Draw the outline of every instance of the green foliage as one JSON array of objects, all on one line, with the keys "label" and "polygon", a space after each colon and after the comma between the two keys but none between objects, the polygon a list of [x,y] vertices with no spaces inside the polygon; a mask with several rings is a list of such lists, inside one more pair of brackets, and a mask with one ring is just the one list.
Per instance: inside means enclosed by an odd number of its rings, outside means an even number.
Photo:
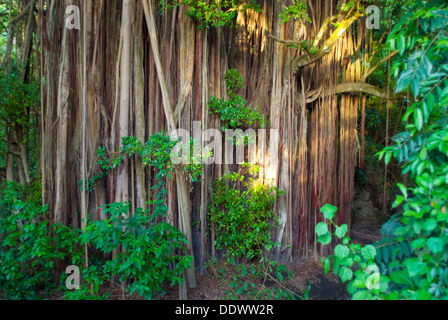
[{"label": "green foliage", "polygon": [[[350,238],[345,235],[348,226],[337,226],[332,220],[337,209],[328,205],[321,210],[335,229],[335,235],[343,242],[335,247],[334,254],[321,259],[325,272],[328,273],[332,264],[334,274],[340,277],[343,282],[348,281],[348,290],[353,299],[384,299],[388,300],[403,299],[441,299],[448,298],[446,286],[448,271],[447,262],[448,256],[446,248],[446,241],[444,237],[429,237],[431,231],[439,227],[435,219],[427,220],[421,228],[425,237],[412,237],[410,227],[403,218],[404,225],[393,219],[383,225],[381,231],[386,237],[371,245],[362,246],[358,244],[350,243]],[[331,243],[332,239],[327,223],[322,222],[317,225],[315,229],[319,242],[325,245]],[[439,229],[437,234],[442,234]]]},{"label": "green foliage", "polygon": [[[374,261],[377,255],[377,248],[371,244],[363,247],[359,244],[350,243],[350,237],[346,236],[347,230],[347,225],[338,226],[333,221],[337,208],[327,204],[321,210],[326,220],[316,225],[315,231],[318,236],[317,241],[324,245],[331,244],[333,234],[339,239],[340,243],[334,248],[334,255],[321,258],[321,262],[324,267],[325,274],[329,273],[331,266],[335,275],[341,278],[342,282],[348,282],[348,290],[354,299],[359,299],[374,298],[373,294],[377,293],[387,285],[387,277],[381,277],[381,283],[379,278],[379,274],[374,272],[379,269]],[[329,225],[336,231],[331,233]]]},{"label": "green foliage", "polygon": [[72,290],[67,290],[65,282],[66,280],[64,272],[61,282],[61,285],[59,289],[65,293],[63,295],[65,300],[107,300],[110,296],[110,291],[104,294],[100,294],[100,286],[106,284],[106,282],[110,280],[110,275],[103,272],[103,265],[93,264],[88,267],[83,269],[81,274],[82,280],[80,284],[80,288]]},{"label": "green foliage", "polygon": [[240,127],[244,124],[249,125],[258,124],[263,127],[268,123],[264,116],[260,113],[251,109],[252,108],[246,106],[248,102],[238,95],[238,90],[244,87],[242,78],[239,74],[237,70],[229,69],[226,73],[225,77],[227,92],[229,99],[227,100],[223,99],[219,99],[215,96],[210,97],[209,107],[211,111],[219,116],[223,123],[222,130],[224,131],[230,128],[235,129]]},{"label": "green foliage", "polygon": [[373,243],[377,251],[376,252],[375,260],[382,275],[389,275],[398,270],[398,267],[393,267],[404,259],[411,257],[412,250],[410,241],[399,237],[394,233],[403,226],[398,215],[396,215],[383,225],[380,231],[384,237]]},{"label": "green foliage", "polygon": [[28,83],[24,83],[20,78],[20,69],[14,64],[0,70],[0,119],[3,123],[3,125],[13,125],[24,126],[28,125],[29,116],[27,118],[28,113],[39,105],[40,92],[39,89],[39,83],[36,81]]},{"label": "green foliage", "polygon": [[211,27],[217,28],[226,26],[233,27],[233,23],[239,11],[244,11],[248,9],[253,9],[261,12],[260,6],[256,4],[255,0],[246,1],[236,0],[215,0],[207,1],[185,0],[159,0],[160,12],[162,15],[167,9],[171,9],[182,4],[187,6],[186,15],[199,23],[200,30],[204,28],[208,29]]},{"label": "green foliage", "polygon": [[[403,206],[403,212],[399,217],[395,216],[382,227],[381,231],[386,237],[369,247],[353,246],[354,251],[348,253],[338,245],[335,250],[336,259],[333,264],[337,270],[345,259],[344,267],[352,268],[352,260],[357,262],[360,268],[355,272],[353,281],[349,270],[339,271],[339,276],[344,280],[350,280],[348,288],[354,299],[415,299],[419,300],[448,298],[448,235],[446,231],[448,199],[448,123],[446,115],[446,106],[448,102],[448,70],[446,66],[448,59],[448,52],[446,44],[448,39],[447,24],[448,9],[435,1],[418,1],[416,5],[397,25],[389,36],[389,42],[392,50],[396,48],[404,59],[395,64],[392,71],[398,78],[396,92],[403,91],[409,86],[416,102],[412,104],[403,117],[403,122],[407,123],[406,130],[393,138],[395,145],[386,148],[378,154],[388,163],[394,155],[403,165],[403,173],[410,173],[411,178],[415,180],[416,188],[410,188],[398,183],[399,194],[392,207]],[[378,288],[365,291],[365,265],[359,257],[359,252],[367,260],[374,258],[381,270],[381,275]],[[343,245],[349,244],[349,238],[344,238]],[[329,262],[325,259],[324,265],[328,271]],[[323,232],[324,228],[320,226],[315,232]],[[411,114],[414,118],[409,121]]]},{"label": "green foliage", "polygon": [[25,202],[22,198],[21,194],[23,187],[9,181],[7,188],[2,193],[1,212],[0,283],[0,294],[7,299],[40,299],[41,291],[52,289],[54,266],[57,261],[62,261],[68,257],[76,257],[80,255],[79,249],[76,245],[80,231],[58,224],[51,225],[45,218],[47,207],[31,202]]},{"label": "green foliage", "polygon": [[304,0],[294,0],[293,5],[285,7],[283,11],[280,15],[280,19],[281,18],[283,23],[290,21],[291,17],[295,20],[299,20],[303,22],[307,21],[311,23],[311,20],[307,14],[307,2]]},{"label": "green foliage", "polygon": [[[111,279],[111,275],[117,275],[128,283],[128,293],[138,292],[140,296],[150,299],[162,293],[166,284],[182,283],[182,272],[191,265],[191,256],[186,255],[184,247],[186,240],[181,232],[165,222],[157,223],[157,211],[151,215],[137,207],[134,216],[128,217],[130,205],[126,203],[117,203],[107,206],[104,212],[110,215],[108,219],[94,222],[89,219],[85,233],[80,230],[58,224],[51,224],[47,217],[47,207],[31,202],[24,202],[23,186],[8,182],[8,187],[2,192],[1,199],[0,289],[0,297],[7,299],[39,299],[50,294],[54,290],[63,290],[65,299],[106,299],[108,294],[102,296],[99,292],[100,287]],[[119,248],[123,249],[114,260],[105,261],[95,256],[90,256],[88,267],[82,270],[82,281],[80,290],[68,291],[65,286],[66,275],[64,270],[61,279],[61,286],[57,288],[55,279],[56,263],[63,266],[70,264],[80,266],[85,264],[83,250],[84,245],[94,248],[101,257],[108,254]]]},{"label": "green foliage", "polygon": [[403,59],[396,63],[393,72],[398,78],[396,91],[401,92],[409,86],[415,100],[403,117],[403,122],[408,123],[405,131],[392,138],[396,144],[385,149],[378,154],[388,162],[394,155],[403,166],[403,174],[409,173],[415,184],[415,188],[408,188],[398,183],[401,194],[397,196],[393,206],[403,205],[402,227],[397,228],[395,234],[400,238],[407,238],[411,244],[413,257],[406,259],[399,265],[400,279],[406,276],[407,287],[399,291],[400,297],[411,298],[428,298],[439,299],[448,297],[448,235],[446,231],[448,199],[448,122],[447,114],[448,94],[448,53],[447,46],[448,40],[447,23],[448,8],[437,1],[427,1],[423,7],[420,0],[414,9],[408,13],[394,29],[389,37],[390,48],[397,48]]},{"label": "green foliage", "polygon": [[[86,181],[87,189],[93,191],[96,181],[107,175],[114,169],[118,168],[126,157],[130,158],[137,155],[141,158],[144,166],[151,166],[157,169],[156,176],[157,184],[154,188],[158,188],[163,189],[165,178],[170,179],[175,167],[172,159],[180,163],[185,163],[184,169],[186,173],[190,175],[193,182],[197,182],[202,173],[203,164],[203,159],[212,155],[207,149],[201,150],[197,142],[192,139],[188,143],[184,143],[179,140],[174,139],[165,133],[156,133],[144,144],[140,142],[137,138],[131,136],[122,138],[122,149],[115,152],[109,155],[105,147],[100,147],[97,152],[98,159],[97,165],[102,169]],[[81,179],[79,183],[82,190],[83,181]]]},{"label": "green foliage", "polygon": [[[211,268],[222,284],[224,291],[223,299],[289,299],[302,298],[289,290],[282,283],[286,277],[292,279],[293,273],[279,262],[271,259],[273,248],[279,245],[271,242],[271,230],[274,224],[278,224],[278,219],[275,215],[274,205],[278,197],[282,192],[276,188],[269,185],[257,183],[254,177],[259,171],[259,167],[244,163],[240,172],[229,173],[214,182],[213,191],[208,209],[209,218],[216,231],[215,247],[219,250],[225,250],[225,257],[227,258],[222,267],[217,268],[217,261],[208,262],[205,267]],[[251,264],[236,263],[241,257],[251,261]],[[266,281],[273,282],[276,286],[265,286]]]},{"label": "green foliage", "polygon": [[[217,234],[215,243],[218,250],[226,248],[228,257],[231,258],[237,258],[245,256],[249,259],[260,256],[266,247],[271,247],[270,232],[273,222],[278,224],[278,218],[275,216],[273,208],[278,197],[281,192],[275,187],[257,183],[252,177],[246,177],[246,173],[252,175],[259,171],[259,167],[244,164],[241,172],[229,173],[216,180],[213,186],[213,192],[208,211],[210,217],[210,221],[215,225],[215,229]],[[244,191],[235,188],[238,183],[244,188]]]},{"label": "green foliage", "polygon": [[38,81],[30,81],[26,83],[22,81],[20,71],[15,62],[10,65],[0,68],[0,141],[0,167],[7,167],[3,159],[7,159],[8,149],[6,136],[9,136],[10,145],[14,138],[18,140],[17,142],[27,144],[29,148],[27,156],[30,163],[30,171],[31,176],[36,176],[36,169],[39,155],[38,150],[38,138],[37,125],[39,109],[40,90]]},{"label": "green foliage", "polygon": [[[93,247],[103,254],[110,254],[119,248],[124,249],[112,260],[91,265],[83,270],[84,288],[78,292],[66,292],[66,298],[75,299],[90,297],[91,298],[102,298],[97,296],[99,287],[113,275],[118,275],[121,281],[128,281],[127,292],[131,293],[136,292],[145,299],[153,299],[156,295],[164,293],[164,285],[169,284],[182,283],[182,272],[191,265],[192,256],[185,255],[184,245],[187,241],[182,233],[166,222],[156,222],[156,214],[151,215],[140,208],[136,209],[134,216],[129,217],[130,204],[126,203],[115,203],[105,207],[104,214],[111,214],[109,219],[94,222],[89,220],[85,232],[80,237],[80,243]],[[88,293],[90,284],[94,284],[94,295]],[[77,265],[83,261],[79,258],[72,261]]]}]

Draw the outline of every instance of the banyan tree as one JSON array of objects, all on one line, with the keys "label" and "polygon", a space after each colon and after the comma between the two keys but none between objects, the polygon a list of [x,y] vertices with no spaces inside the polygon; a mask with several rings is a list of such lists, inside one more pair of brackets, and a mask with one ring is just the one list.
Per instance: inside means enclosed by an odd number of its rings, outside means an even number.
[{"label": "banyan tree", "polygon": [[[155,180],[155,170],[143,165],[139,157],[125,159],[122,165],[97,181],[94,189],[88,191],[84,184],[98,169],[98,147],[105,147],[109,154],[121,147],[122,137],[133,136],[143,143],[154,133],[182,129],[193,132],[193,126],[199,122],[202,131],[212,128],[221,128],[221,120],[209,110],[210,97],[225,98],[228,94],[224,77],[228,69],[238,70],[246,85],[237,93],[268,120],[267,131],[268,147],[256,151],[256,162],[261,166],[261,179],[269,179],[285,193],[278,198],[275,208],[280,224],[272,229],[274,240],[281,243],[276,255],[285,260],[303,256],[319,256],[328,250],[317,243],[314,228],[323,218],[319,208],[328,203],[338,207],[336,222],[350,224],[354,187],[355,169],[362,153],[362,136],[358,129],[358,117],[362,117],[366,94],[386,97],[385,93],[366,82],[372,67],[365,49],[372,31],[367,26],[366,4],[361,1],[316,0],[300,1],[308,18],[284,19],[284,9],[297,1],[263,0],[252,1],[248,7],[241,1],[232,1],[233,8],[216,8],[232,13],[230,22],[223,25],[208,25],[189,14],[192,0],[161,10],[159,0],[39,0],[38,4],[40,27],[42,87],[42,145],[41,164],[43,180],[43,202],[47,203],[55,221],[82,228],[89,213],[92,219],[104,219],[103,205],[115,202],[131,202],[133,208],[147,206],[152,197],[151,188]],[[193,183],[186,179],[184,171],[177,169],[172,179],[167,180],[167,221],[178,228],[187,236],[189,253],[194,256],[194,264],[186,275],[188,287],[195,287],[195,266],[200,266],[215,253],[207,214],[212,182],[228,170],[238,170],[238,165],[219,162],[204,166],[201,181]],[[165,5],[173,1],[160,1]]]}]

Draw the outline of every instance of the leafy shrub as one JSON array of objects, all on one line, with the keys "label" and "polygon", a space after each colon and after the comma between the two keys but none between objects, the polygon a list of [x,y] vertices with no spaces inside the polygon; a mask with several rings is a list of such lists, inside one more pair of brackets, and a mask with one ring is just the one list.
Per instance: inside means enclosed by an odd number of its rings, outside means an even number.
[{"label": "leafy shrub", "polygon": [[[259,167],[245,164],[241,172],[229,173],[223,176],[214,183],[213,188],[213,193],[208,212],[211,221],[215,226],[217,234],[216,245],[217,249],[227,249],[227,255],[232,258],[239,258],[245,256],[249,259],[260,256],[266,247],[271,247],[271,235],[270,231],[274,223],[278,223],[278,218],[275,216],[273,208],[277,198],[281,192],[275,187],[269,186],[262,184],[257,184],[253,178],[248,178],[244,175],[248,173],[252,175],[259,171]],[[244,192],[235,188],[236,183],[240,183],[245,190]]]},{"label": "leafy shrub", "polygon": [[382,275],[390,275],[394,271],[398,270],[393,264],[403,260],[403,259],[411,256],[412,252],[411,244],[408,240],[402,239],[395,235],[395,231],[402,226],[399,215],[393,215],[381,228],[380,232],[384,237],[372,244],[376,249],[376,253],[375,260]]},{"label": "leafy shrub", "polygon": [[106,206],[105,213],[110,213],[110,219],[98,221],[89,221],[85,232],[80,237],[81,244],[87,244],[108,255],[118,248],[124,248],[115,258],[99,265],[92,265],[82,271],[85,276],[95,284],[95,293],[99,293],[97,287],[109,279],[109,275],[118,275],[121,281],[128,281],[128,293],[138,292],[140,296],[150,299],[163,292],[164,284],[182,283],[182,272],[191,265],[191,256],[185,255],[185,250],[183,246],[187,241],[182,233],[166,222],[156,223],[155,215],[150,215],[141,208],[137,209],[133,217],[127,217],[130,207],[129,203],[116,203]]},{"label": "leafy shrub", "polygon": [[58,224],[52,224],[44,218],[48,207],[29,202],[24,202],[20,196],[23,187],[8,181],[8,185],[2,195],[1,212],[1,230],[2,238],[0,250],[0,293],[7,299],[40,299],[40,291],[48,290],[55,288],[54,273],[55,263],[69,257],[79,256],[80,252],[76,245],[80,230],[72,230],[68,227]]},{"label": "leafy shrub", "polygon": [[[278,261],[272,259],[273,249],[277,244],[271,242],[271,228],[279,222],[274,212],[274,205],[278,197],[282,192],[275,187],[257,183],[253,177],[259,172],[259,167],[244,163],[240,172],[229,173],[214,182],[212,196],[208,210],[209,219],[216,229],[216,238],[215,245],[218,250],[225,250],[225,260],[219,268],[217,259],[204,265],[212,270],[221,282],[224,292],[222,299],[290,299],[301,298],[281,284],[286,277],[292,278],[293,273]],[[249,264],[237,263],[238,258],[246,258],[250,260]],[[266,286],[266,281],[277,283],[276,287]],[[258,261],[253,261],[256,257]],[[237,184],[242,190],[238,189]]]},{"label": "leafy shrub", "polygon": [[248,102],[237,94],[240,89],[244,87],[242,78],[239,74],[237,70],[229,69],[226,73],[225,77],[227,92],[229,99],[227,100],[223,99],[219,99],[215,96],[210,97],[209,107],[211,111],[219,116],[223,123],[222,130],[224,131],[229,128],[234,129],[241,127],[244,124],[249,125],[254,124],[258,124],[263,127],[268,123],[264,116],[260,113],[251,109],[252,108],[246,106]]},{"label": "leafy shrub", "polygon": [[[331,244],[333,234],[342,242],[334,248],[334,255],[320,258],[327,275],[331,267],[335,275],[340,277],[343,283],[349,281],[348,290],[353,299],[358,299],[373,298],[372,293],[378,293],[381,288],[384,289],[384,283],[380,283],[378,268],[374,261],[377,251],[373,245],[367,245],[363,247],[359,244],[350,243],[351,239],[346,234],[349,226],[345,225],[337,226],[333,221],[337,208],[328,204],[321,209],[326,220],[317,224],[315,230],[318,237],[317,241],[324,245]],[[329,226],[332,226],[335,231],[331,233]],[[382,282],[388,277],[381,277]],[[367,288],[371,290],[364,290]]]},{"label": "leafy shrub", "polygon": [[307,13],[307,4],[305,0],[297,0],[293,2],[293,5],[285,7],[283,12],[280,14],[280,18],[281,18],[283,23],[289,22],[288,21],[292,18],[304,22],[306,21],[311,23],[312,22]]}]

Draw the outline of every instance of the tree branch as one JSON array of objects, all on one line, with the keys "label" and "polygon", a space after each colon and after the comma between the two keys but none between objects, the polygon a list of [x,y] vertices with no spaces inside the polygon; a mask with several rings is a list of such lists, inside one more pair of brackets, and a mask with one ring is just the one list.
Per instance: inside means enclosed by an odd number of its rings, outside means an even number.
[{"label": "tree branch", "polygon": [[380,65],[394,56],[400,51],[396,50],[392,52],[387,56],[381,60],[378,64],[371,68],[362,76],[361,81],[361,82],[365,82],[367,79]]},{"label": "tree branch", "polygon": [[375,96],[381,98],[391,100],[395,100],[407,97],[407,92],[402,92],[388,95],[384,90],[372,85],[366,83],[360,82],[348,82],[346,83],[341,83],[335,86],[333,92],[326,90],[316,90],[310,91],[306,96],[306,103],[312,103],[320,97],[326,97],[337,94],[344,93],[363,93]]},{"label": "tree branch", "polygon": [[328,29],[329,24],[335,20],[339,19],[339,18],[341,15],[341,13],[339,13],[335,15],[326,19],[320,29],[314,41],[314,46],[318,47],[317,46],[325,33]]},{"label": "tree branch", "polygon": [[26,16],[27,13],[30,8],[33,8],[34,10],[35,1],[30,1],[16,17],[12,18],[9,22],[11,24],[15,23],[19,21]]},{"label": "tree branch", "polygon": [[273,35],[272,35],[266,31],[265,34],[268,37],[280,43],[285,44],[295,45],[299,45],[303,42],[301,41],[291,40],[287,40],[281,39]]},{"label": "tree branch", "polygon": [[[353,14],[348,13],[348,18],[339,23],[338,27],[336,29],[317,52],[313,54],[308,54],[299,56],[293,59],[291,63],[292,72],[295,74],[302,68],[308,65],[312,64],[316,62],[332,51],[333,47],[339,39],[342,34],[356,21],[360,18],[362,15],[358,7]],[[328,21],[328,25],[331,20]]]}]

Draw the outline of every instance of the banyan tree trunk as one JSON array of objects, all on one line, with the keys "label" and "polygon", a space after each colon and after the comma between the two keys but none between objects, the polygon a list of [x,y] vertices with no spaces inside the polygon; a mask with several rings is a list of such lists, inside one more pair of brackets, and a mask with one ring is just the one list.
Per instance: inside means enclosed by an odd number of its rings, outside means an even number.
[{"label": "banyan tree trunk", "polygon": [[[341,25],[349,28],[336,39],[330,39],[336,29],[327,21],[337,13],[338,0],[308,0],[308,13],[313,23],[294,21],[283,23],[279,17],[285,5],[290,5],[292,1],[258,0],[263,12],[251,10],[237,13],[236,28],[200,30],[195,22],[185,15],[184,5],[158,15],[158,0],[87,0],[86,10],[81,0],[75,0],[70,3],[81,8],[81,24],[88,30],[64,29],[66,2],[53,0],[46,3],[42,40],[45,60],[45,96],[43,110],[43,153],[44,201],[49,204],[56,220],[79,226],[81,191],[79,187],[81,159],[85,156],[88,176],[96,172],[96,149],[104,145],[111,154],[118,147],[122,136],[133,135],[143,142],[157,131],[183,129],[193,132],[194,121],[200,121],[202,130],[221,127],[220,120],[207,109],[209,96],[226,97],[224,75],[229,68],[237,69],[245,81],[245,88],[239,93],[269,119],[268,146],[257,151],[257,161],[261,166],[262,178],[271,179],[285,193],[275,206],[281,224],[273,229],[273,238],[282,244],[277,253],[280,257],[317,256],[328,250],[317,245],[314,227],[322,219],[320,208],[327,203],[339,206],[337,222],[350,224],[355,168],[358,148],[357,121],[359,97],[344,93],[339,99],[334,90],[341,78],[347,83],[361,79],[361,67],[358,59],[364,30],[360,21],[355,35],[353,21]],[[210,230],[206,213],[211,183],[224,172],[226,165],[220,162],[205,166],[202,182],[190,185],[179,169],[174,180],[168,183],[167,220],[182,231],[188,238],[190,251],[199,265],[216,253],[213,244],[214,230]],[[152,170],[143,167],[139,158],[129,160],[120,168],[98,182],[94,191],[87,193],[89,213],[96,219],[103,219],[100,205],[117,201],[129,201],[139,208],[152,198],[151,187],[155,180]],[[307,61],[305,50],[288,47],[273,38],[301,41],[317,39],[315,45],[331,44],[330,50]],[[325,93],[310,103],[306,98],[308,93],[317,90]],[[194,266],[187,277],[189,286],[195,286]],[[199,222],[199,229],[192,229],[192,217]],[[85,56],[87,72],[84,80],[82,63]],[[87,116],[81,115],[84,106]]]}]

